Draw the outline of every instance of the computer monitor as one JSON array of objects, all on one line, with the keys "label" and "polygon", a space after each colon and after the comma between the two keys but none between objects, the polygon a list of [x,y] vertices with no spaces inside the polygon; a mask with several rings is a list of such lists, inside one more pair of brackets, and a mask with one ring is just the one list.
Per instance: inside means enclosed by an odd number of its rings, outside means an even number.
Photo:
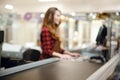
[{"label": "computer monitor", "polygon": [[4,31],[0,31],[0,43],[3,43],[4,41]]},{"label": "computer monitor", "polygon": [[1,67],[1,56],[2,44],[4,41],[4,31],[0,31],[0,69]]},{"label": "computer monitor", "polygon": [[103,45],[104,43],[104,41],[107,35],[107,27],[104,25],[102,25],[99,30],[98,34],[96,38],[97,45]]}]

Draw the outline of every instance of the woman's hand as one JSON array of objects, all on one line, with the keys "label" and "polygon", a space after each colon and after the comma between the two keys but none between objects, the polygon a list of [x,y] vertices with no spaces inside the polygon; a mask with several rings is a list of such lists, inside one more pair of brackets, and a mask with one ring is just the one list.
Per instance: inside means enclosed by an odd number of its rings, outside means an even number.
[{"label": "woman's hand", "polygon": [[60,58],[65,59],[72,59],[72,56],[65,54],[64,54],[60,56]]},{"label": "woman's hand", "polygon": [[76,53],[74,52],[72,53],[68,51],[65,51],[64,54],[70,55],[72,57],[80,57],[80,53]]},{"label": "woman's hand", "polygon": [[80,53],[71,53],[69,54],[73,57],[80,57]]}]

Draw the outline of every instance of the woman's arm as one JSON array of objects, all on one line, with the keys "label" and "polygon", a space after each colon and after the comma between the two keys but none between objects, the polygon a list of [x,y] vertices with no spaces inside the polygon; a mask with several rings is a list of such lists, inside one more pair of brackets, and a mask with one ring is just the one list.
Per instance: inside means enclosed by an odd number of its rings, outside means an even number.
[{"label": "woman's arm", "polygon": [[53,52],[52,54],[53,56],[65,59],[71,59],[73,57],[71,56],[66,54],[56,53],[58,52]]},{"label": "woman's arm", "polygon": [[63,56],[62,55],[62,54],[55,52],[54,53],[53,51],[52,56],[59,57]]},{"label": "woman's arm", "polygon": [[80,57],[80,53],[73,53],[66,50],[65,49],[64,54],[65,54],[69,55],[73,57]]},{"label": "woman's arm", "polygon": [[70,55],[72,53],[66,50],[65,49],[63,53],[66,54]]},{"label": "woman's arm", "polygon": [[43,28],[40,36],[41,38],[41,46],[43,53],[48,55],[52,56],[53,51],[51,45],[52,45],[51,41],[52,43],[51,38],[52,37],[51,34],[47,28]]}]

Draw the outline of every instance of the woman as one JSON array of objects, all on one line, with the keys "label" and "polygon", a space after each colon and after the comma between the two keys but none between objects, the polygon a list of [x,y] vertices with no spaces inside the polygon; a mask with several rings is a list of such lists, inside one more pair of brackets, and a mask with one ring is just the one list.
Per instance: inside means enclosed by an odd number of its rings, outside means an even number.
[{"label": "woman", "polygon": [[61,22],[60,18],[61,14],[60,10],[56,9],[58,8],[52,7],[48,9],[43,20],[43,22],[40,38],[41,42],[42,54],[40,58],[41,59],[43,59],[53,57],[57,57],[67,59],[71,59],[73,57],[77,57],[81,55],[77,53],[72,53],[66,50],[61,49],[60,46],[61,42],[59,36],[58,36],[56,31]]}]

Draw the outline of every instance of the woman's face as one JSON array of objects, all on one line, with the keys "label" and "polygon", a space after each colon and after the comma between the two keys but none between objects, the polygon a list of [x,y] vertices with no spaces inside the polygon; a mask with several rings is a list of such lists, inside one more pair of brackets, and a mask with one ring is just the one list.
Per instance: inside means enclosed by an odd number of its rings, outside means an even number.
[{"label": "woman's face", "polygon": [[61,15],[60,11],[56,10],[54,16],[54,20],[55,24],[59,25],[61,21],[60,17]]}]

